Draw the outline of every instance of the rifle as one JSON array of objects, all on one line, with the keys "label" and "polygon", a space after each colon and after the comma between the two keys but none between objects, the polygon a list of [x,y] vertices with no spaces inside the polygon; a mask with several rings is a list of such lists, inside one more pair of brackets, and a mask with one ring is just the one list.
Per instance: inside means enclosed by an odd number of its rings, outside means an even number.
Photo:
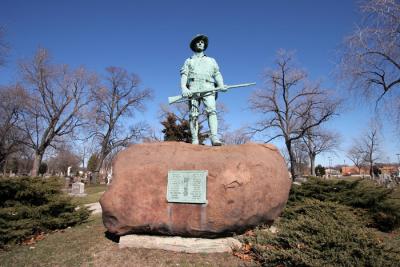
[{"label": "rifle", "polygon": [[[243,83],[245,84],[229,85],[225,86],[222,88],[216,88],[214,89],[197,92],[198,91],[193,91],[191,97],[185,97],[181,95],[174,96],[168,97],[168,100],[169,104],[178,103],[186,101],[192,99],[202,98],[203,97],[211,94],[214,92],[222,91],[226,91],[230,89],[241,87],[245,87],[257,84],[255,83]],[[192,96],[196,94],[196,93],[200,93],[203,95],[199,96]]]}]

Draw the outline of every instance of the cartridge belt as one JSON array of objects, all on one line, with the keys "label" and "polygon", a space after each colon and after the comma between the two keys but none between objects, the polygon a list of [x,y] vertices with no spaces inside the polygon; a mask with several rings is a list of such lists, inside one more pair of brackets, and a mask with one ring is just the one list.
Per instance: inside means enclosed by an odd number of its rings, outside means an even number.
[{"label": "cartridge belt", "polygon": [[214,83],[214,81],[206,80],[208,79],[194,78],[189,78],[188,81],[191,82],[197,81],[199,82],[203,82]]}]

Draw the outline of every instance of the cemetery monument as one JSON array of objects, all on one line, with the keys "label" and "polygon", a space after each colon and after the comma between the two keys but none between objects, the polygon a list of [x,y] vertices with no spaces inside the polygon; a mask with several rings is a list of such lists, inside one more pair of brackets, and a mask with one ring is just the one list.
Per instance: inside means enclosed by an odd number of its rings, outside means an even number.
[{"label": "cemetery monument", "polygon": [[[101,198],[103,222],[109,232],[121,236],[129,234],[210,238],[225,237],[239,234],[260,224],[272,224],[282,211],[286,203],[291,185],[286,164],[278,149],[274,145],[249,143],[241,145],[222,145],[217,136],[217,120],[215,102],[217,91],[225,91],[231,88],[252,85],[246,84],[226,86],[215,60],[204,55],[204,51],[208,46],[208,38],[204,35],[197,35],[190,43],[190,48],[195,52],[194,56],[186,60],[181,70],[181,83],[182,95],[168,98],[170,103],[188,101],[190,108],[190,128],[192,135],[192,144],[180,142],[163,142],[132,145],[118,154],[113,164],[113,181]],[[198,109],[201,102],[204,103],[208,116],[212,146],[198,146]]]}]

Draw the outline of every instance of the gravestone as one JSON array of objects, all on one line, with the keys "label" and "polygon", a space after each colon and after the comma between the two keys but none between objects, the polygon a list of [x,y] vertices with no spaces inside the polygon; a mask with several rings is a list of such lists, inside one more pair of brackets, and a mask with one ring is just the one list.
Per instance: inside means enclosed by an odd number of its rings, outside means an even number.
[{"label": "gravestone", "polygon": [[70,177],[65,177],[65,184],[64,185],[65,189],[67,189],[68,190],[70,186]]},{"label": "gravestone", "polygon": [[80,196],[82,197],[87,195],[84,191],[84,183],[80,182],[76,182],[72,184],[71,192],[70,195],[75,196]]}]

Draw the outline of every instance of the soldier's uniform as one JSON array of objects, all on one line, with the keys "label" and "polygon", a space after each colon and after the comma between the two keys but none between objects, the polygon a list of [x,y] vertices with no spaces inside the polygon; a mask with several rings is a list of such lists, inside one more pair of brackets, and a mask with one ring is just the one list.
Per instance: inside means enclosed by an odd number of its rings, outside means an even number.
[{"label": "soldier's uniform", "polygon": [[[199,55],[195,54],[186,60],[180,71],[183,83],[185,82],[188,89],[195,92],[193,95],[195,99],[191,99],[189,102],[190,114],[190,128],[192,136],[192,144],[198,144],[198,125],[199,107],[202,101],[203,102],[208,116],[208,121],[211,135],[210,137],[213,145],[221,145],[221,143],[218,139],[217,134],[218,126],[216,108],[216,93],[200,93],[203,91],[211,90],[223,85],[223,79],[217,63],[214,59],[203,54]],[[191,49],[196,40],[202,38],[208,38],[202,34],[194,38],[191,43]]]}]

